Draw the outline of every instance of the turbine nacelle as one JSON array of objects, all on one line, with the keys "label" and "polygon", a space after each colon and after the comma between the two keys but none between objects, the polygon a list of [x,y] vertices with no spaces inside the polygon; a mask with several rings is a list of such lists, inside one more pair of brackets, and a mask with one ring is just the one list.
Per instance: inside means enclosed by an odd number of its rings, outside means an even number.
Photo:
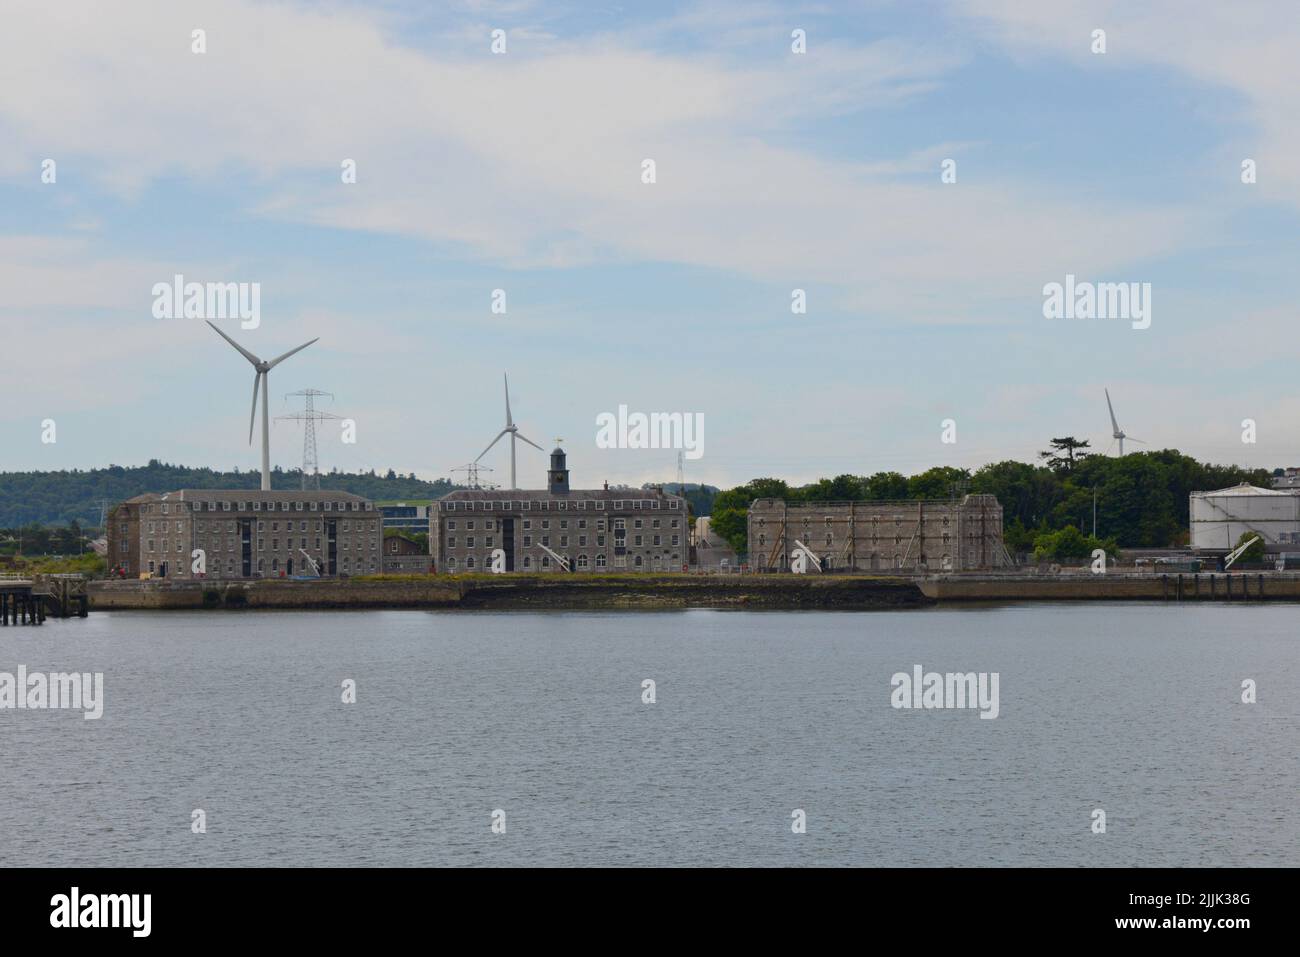
[{"label": "turbine nacelle", "polygon": [[208,325],[249,361],[255,371],[254,387],[250,417],[249,444],[252,444],[256,420],[258,396],[260,390],[262,397],[262,477],[261,488],[270,491],[269,439],[269,413],[268,409],[269,371],[289,357],[318,341],[319,336],[271,360],[263,360],[239,344],[209,320]]},{"label": "turbine nacelle", "polygon": [[546,451],[541,447],[519,432],[518,428],[513,422],[509,399],[508,384],[508,377],[503,375],[505,387],[506,413],[506,425],[474,461],[475,465],[491,450],[502,437],[509,435],[511,452],[511,476],[510,489],[516,489],[516,450],[515,443],[516,439],[521,440],[541,451]]},{"label": "turbine nacelle", "polygon": [[1124,456],[1123,444],[1126,439],[1132,442],[1136,442],[1140,444],[1147,444],[1142,440],[1128,436],[1118,425],[1108,391],[1108,389],[1104,389],[1105,393],[1112,426],[1112,442],[1107,448],[1107,453],[1117,440],[1119,444],[1119,456]]}]

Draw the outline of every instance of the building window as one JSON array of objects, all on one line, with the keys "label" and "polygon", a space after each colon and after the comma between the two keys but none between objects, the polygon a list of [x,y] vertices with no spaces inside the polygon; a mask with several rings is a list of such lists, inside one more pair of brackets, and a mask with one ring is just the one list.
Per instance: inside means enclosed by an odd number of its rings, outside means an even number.
[{"label": "building window", "polygon": [[582,569],[588,568],[588,556],[584,554],[580,554],[577,559],[577,568]]},{"label": "building window", "polygon": [[595,559],[595,566],[598,568],[606,568],[606,557],[603,553],[597,555]]}]

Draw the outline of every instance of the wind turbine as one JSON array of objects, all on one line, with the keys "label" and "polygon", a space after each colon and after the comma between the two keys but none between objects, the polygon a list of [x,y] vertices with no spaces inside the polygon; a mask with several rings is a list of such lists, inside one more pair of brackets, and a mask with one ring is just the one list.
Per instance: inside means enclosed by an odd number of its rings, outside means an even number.
[{"label": "wind turbine", "polygon": [[257,410],[258,390],[262,387],[262,448],[261,489],[270,491],[269,432],[268,392],[269,388],[268,372],[274,367],[289,357],[317,341],[317,337],[269,361],[264,361],[241,346],[209,320],[207,324],[249,361],[255,369],[255,380],[250,421],[249,443],[252,443],[253,434]]},{"label": "wind turbine", "polygon": [[516,489],[516,452],[515,439],[521,439],[541,451],[545,451],[543,448],[520,434],[512,419],[509,400],[508,385],[508,376],[502,375],[505,382],[506,414],[506,426],[493,440],[485,450],[474,460],[475,464],[506,434],[510,435],[511,466],[510,471],[510,489]]},{"label": "wind turbine", "polygon": [[[1105,392],[1113,430],[1111,446],[1118,440],[1119,446],[1119,456],[1124,457],[1123,443],[1126,438],[1133,442],[1137,442],[1141,444],[1147,444],[1143,441],[1129,436],[1119,428],[1114,413],[1107,388]],[[1109,451],[1110,445],[1106,450]]]}]

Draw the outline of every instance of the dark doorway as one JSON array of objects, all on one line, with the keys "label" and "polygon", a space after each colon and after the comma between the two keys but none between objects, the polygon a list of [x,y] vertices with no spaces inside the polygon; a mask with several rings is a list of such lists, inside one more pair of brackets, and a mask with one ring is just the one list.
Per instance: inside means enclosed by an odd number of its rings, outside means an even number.
[{"label": "dark doorway", "polygon": [[505,517],[502,521],[502,545],[505,555],[505,566],[507,572],[513,571],[515,566],[515,556],[514,519]]}]

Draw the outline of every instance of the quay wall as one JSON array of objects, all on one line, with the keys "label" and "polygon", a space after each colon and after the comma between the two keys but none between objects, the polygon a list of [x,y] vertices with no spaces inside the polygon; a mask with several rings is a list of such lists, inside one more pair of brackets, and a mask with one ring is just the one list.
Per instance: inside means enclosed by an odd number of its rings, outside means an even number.
[{"label": "quay wall", "polygon": [[732,607],[757,608],[891,608],[931,604],[916,583],[907,579],[858,576],[619,576],[550,574],[542,576],[427,576],[362,580],[215,582],[109,581],[89,584],[91,610],[133,609],[310,608],[629,608]]}]

